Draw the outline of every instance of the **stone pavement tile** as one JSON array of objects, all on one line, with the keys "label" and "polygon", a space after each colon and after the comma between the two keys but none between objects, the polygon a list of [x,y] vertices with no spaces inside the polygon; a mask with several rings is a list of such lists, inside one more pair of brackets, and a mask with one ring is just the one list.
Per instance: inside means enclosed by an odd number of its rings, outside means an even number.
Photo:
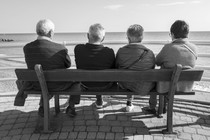
[{"label": "stone pavement tile", "polygon": [[129,140],[134,140],[134,138],[133,134],[129,133],[124,133],[124,139]]},{"label": "stone pavement tile", "polygon": [[140,128],[136,127],[138,128],[135,130],[137,130],[137,134],[140,135],[149,135],[149,131],[148,128]]},{"label": "stone pavement tile", "polygon": [[42,134],[32,134],[31,138],[29,139],[32,140],[39,140],[39,139],[41,135]]},{"label": "stone pavement tile", "polygon": [[29,140],[31,136],[31,134],[24,134],[21,136],[21,140]]},{"label": "stone pavement tile", "polygon": [[87,137],[87,139],[93,139],[91,140],[96,139],[97,133],[98,132],[88,132]]},{"label": "stone pavement tile", "polygon": [[114,126],[121,126],[121,122],[116,120],[115,121],[113,120],[111,121],[109,121],[109,125]]},{"label": "stone pavement tile", "polygon": [[98,132],[96,138],[97,139],[105,139],[106,133],[104,132]]},{"label": "stone pavement tile", "polygon": [[143,140],[144,136],[143,138],[143,135],[134,135],[134,140]]},{"label": "stone pavement tile", "polygon": [[98,119],[98,125],[103,126],[109,126],[110,125],[110,121],[104,119],[100,119],[99,121]]},{"label": "stone pavement tile", "polygon": [[97,119],[96,115],[92,114],[87,114],[89,115],[85,114],[84,117],[85,120],[92,120]]},{"label": "stone pavement tile", "polygon": [[201,135],[210,136],[210,131],[209,130],[201,129],[197,129],[197,133]]},{"label": "stone pavement tile", "polygon": [[117,116],[113,114],[114,115],[110,115],[106,116],[106,119],[111,121],[112,120],[117,120]]},{"label": "stone pavement tile", "polygon": [[124,137],[124,133],[115,133],[115,138],[113,139],[118,140],[122,140]]},{"label": "stone pavement tile", "polygon": [[72,132],[74,128],[74,126],[63,126],[61,130],[61,132]]},{"label": "stone pavement tile", "polygon": [[115,126],[117,127],[113,126],[111,130],[111,132],[114,132],[119,133],[124,131],[124,128],[120,126]]},{"label": "stone pavement tile", "polygon": [[208,130],[210,131],[210,125],[208,124],[201,126],[203,128],[201,129]]},{"label": "stone pavement tile", "polygon": [[12,124],[5,124],[0,126],[0,131],[7,130],[11,130],[14,125]]},{"label": "stone pavement tile", "polygon": [[60,132],[59,135],[58,139],[67,139],[67,138],[69,134],[68,132]]},{"label": "stone pavement tile", "polygon": [[97,120],[90,120],[84,119],[87,120],[86,123],[87,126],[93,126],[97,125]]},{"label": "stone pavement tile", "polygon": [[26,123],[16,123],[13,125],[13,129],[20,129],[25,127]]},{"label": "stone pavement tile", "polygon": [[35,127],[27,127],[29,128],[25,128],[22,130],[22,134],[31,134],[35,131]]},{"label": "stone pavement tile", "polygon": [[107,134],[106,132],[105,140],[113,140],[115,136],[115,133],[108,132]]},{"label": "stone pavement tile", "polygon": [[60,133],[58,132],[57,132],[50,134],[49,139],[49,140],[56,139],[58,138]]},{"label": "stone pavement tile", "polygon": [[82,132],[86,131],[86,126],[75,126],[74,129],[75,132]]},{"label": "stone pavement tile", "polygon": [[111,126],[103,126],[103,125],[99,127],[99,132],[110,132],[111,130]]},{"label": "stone pavement tile", "polygon": [[207,140],[207,137],[202,135],[192,134],[192,140]]},{"label": "stone pavement tile", "polygon": [[68,127],[69,126],[73,126],[74,122],[73,120],[66,120],[62,122],[62,125]]},{"label": "stone pavement tile", "polygon": [[49,139],[50,135],[51,134],[41,134],[39,139],[41,140],[44,139],[42,140]]},{"label": "stone pavement tile", "polygon": [[194,128],[187,127],[183,127],[183,132],[190,133],[192,133],[196,134],[197,130]]},{"label": "stone pavement tile", "polygon": [[78,135],[78,132],[69,132],[68,138],[71,139],[76,139]]},{"label": "stone pavement tile", "polygon": [[1,138],[0,136],[1,140],[11,140],[12,138],[12,136],[6,136],[8,137],[6,137]]},{"label": "stone pavement tile", "polygon": [[99,128],[99,127],[95,125],[96,126],[88,126],[87,124],[87,130],[85,131],[90,132],[97,132]]},{"label": "stone pavement tile", "polygon": [[149,135],[144,135],[144,140],[153,140],[153,136]]},{"label": "stone pavement tile", "polygon": [[125,127],[124,129],[124,133],[128,133],[135,134],[136,132],[136,127]]},{"label": "stone pavement tile", "polygon": [[182,132],[183,133],[180,133],[176,136],[180,139],[192,140],[190,139],[192,139],[192,135],[190,133],[186,133]]},{"label": "stone pavement tile", "polygon": [[85,123],[85,120],[76,120],[74,123],[75,126],[78,126],[85,125],[86,121]]},{"label": "stone pavement tile", "polygon": [[87,132],[79,132],[77,138],[80,139],[85,139],[87,136]]},{"label": "stone pavement tile", "polygon": [[13,130],[9,131],[9,135],[8,133],[9,136],[18,135],[22,133],[22,129],[11,129]]},{"label": "stone pavement tile", "polygon": [[11,140],[20,140],[22,136],[23,135],[16,135],[12,136]]}]

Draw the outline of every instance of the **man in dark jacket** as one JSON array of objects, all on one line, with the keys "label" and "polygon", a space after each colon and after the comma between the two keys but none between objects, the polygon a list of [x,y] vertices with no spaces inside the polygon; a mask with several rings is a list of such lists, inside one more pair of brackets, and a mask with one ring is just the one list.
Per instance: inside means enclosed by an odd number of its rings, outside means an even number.
[{"label": "man in dark jacket", "polygon": [[[43,69],[43,70],[64,69],[68,68],[71,66],[71,62],[70,58],[68,54],[68,50],[63,45],[56,43],[52,41],[52,38],[54,34],[54,26],[53,22],[47,19],[43,19],[45,20],[41,20],[37,23],[36,30],[38,37],[36,40],[25,45],[23,49],[24,50],[25,58],[26,63],[28,68],[29,69],[33,70],[35,65],[37,64],[41,64]],[[73,82],[51,82],[46,84],[48,84],[48,90],[51,91],[59,91],[66,90],[70,88],[74,85]],[[40,86],[38,82],[35,82],[31,83],[27,83],[27,88],[29,87],[35,90],[40,90]],[[39,110],[38,112],[40,116],[43,116],[44,111],[43,108],[43,101],[41,97]],[[26,87],[22,86],[21,88],[21,83],[19,80],[17,83],[19,89],[24,88],[26,88]],[[79,103],[74,99],[72,98],[71,97],[69,101],[76,103]],[[70,105],[67,109],[67,114],[70,107]]]},{"label": "man in dark jacket", "polygon": [[[90,26],[88,34],[87,33],[88,39],[88,43],[84,44],[77,44],[74,50],[75,56],[75,60],[77,69],[96,70],[98,70],[114,68],[115,62],[115,55],[113,49],[106,47],[105,48],[102,44],[103,39],[104,40],[105,35],[105,31],[101,24],[94,24]],[[84,90],[93,90],[98,91],[103,90],[110,87],[112,85],[111,83],[103,82],[84,82],[83,81],[82,86]],[[102,108],[103,106],[103,100],[101,95],[97,95],[96,97],[97,99],[95,103],[96,107],[98,108]]]}]

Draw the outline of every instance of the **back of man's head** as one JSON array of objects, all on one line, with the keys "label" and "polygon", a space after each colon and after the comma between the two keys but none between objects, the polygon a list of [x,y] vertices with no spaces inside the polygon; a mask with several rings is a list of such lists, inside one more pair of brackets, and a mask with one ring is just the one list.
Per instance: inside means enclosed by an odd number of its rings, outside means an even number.
[{"label": "back of man's head", "polygon": [[89,27],[88,37],[89,41],[90,42],[94,43],[98,42],[102,42],[105,36],[105,30],[103,26],[101,24],[97,23],[92,25]]},{"label": "back of man's head", "polygon": [[42,19],[44,20],[40,20],[37,24],[36,27],[36,31],[39,36],[44,36],[51,37],[53,35],[55,27],[53,22],[51,20],[47,19]]},{"label": "back of man's head", "polygon": [[127,30],[127,36],[130,44],[131,43],[137,43],[142,41],[143,37],[143,32],[144,30],[142,26],[137,24],[134,24],[130,26]]},{"label": "back of man's head", "polygon": [[189,26],[185,21],[181,20],[176,20],[172,25],[170,29],[171,35],[172,33],[175,39],[182,38],[187,38],[189,33]]}]

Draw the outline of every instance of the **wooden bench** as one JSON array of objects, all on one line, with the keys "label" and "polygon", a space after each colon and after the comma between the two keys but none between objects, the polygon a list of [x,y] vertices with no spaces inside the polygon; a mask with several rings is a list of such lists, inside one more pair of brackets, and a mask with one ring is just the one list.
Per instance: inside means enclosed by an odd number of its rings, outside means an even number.
[{"label": "wooden bench", "polygon": [[154,92],[159,95],[159,103],[158,114],[161,115],[163,111],[163,102],[164,96],[167,96],[168,103],[167,108],[167,127],[164,133],[173,133],[173,107],[174,95],[192,95],[196,93],[194,91],[190,92],[176,92],[177,81],[200,81],[204,70],[200,70],[192,69],[182,70],[182,66],[178,65],[173,69],[156,69],[145,71],[121,70],[117,69],[99,70],[87,70],[67,69],[63,69],[47,71],[43,71],[41,65],[35,65],[35,70],[20,69],[16,69],[15,72],[18,80],[27,81],[39,81],[42,91],[25,91],[24,94],[42,94],[43,98],[44,108],[44,131],[45,133],[50,132],[49,127],[49,104],[48,95],[51,94],[55,95],[55,110],[58,114],[60,110],[59,105],[59,95],[132,95],[137,95],[139,94],[129,91],[120,89],[118,87],[103,91],[104,92],[96,92],[92,91],[84,92],[67,92],[63,91],[57,92],[52,92],[48,91],[46,82],[53,81],[53,82],[62,81],[75,81],[79,82],[83,81],[88,82],[102,82],[106,81],[110,82],[125,81],[135,82],[140,81],[150,81],[154,82],[163,81],[170,81],[170,89],[168,93],[164,94],[160,94],[155,91],[150,92],[149,94],[154,94]]}]

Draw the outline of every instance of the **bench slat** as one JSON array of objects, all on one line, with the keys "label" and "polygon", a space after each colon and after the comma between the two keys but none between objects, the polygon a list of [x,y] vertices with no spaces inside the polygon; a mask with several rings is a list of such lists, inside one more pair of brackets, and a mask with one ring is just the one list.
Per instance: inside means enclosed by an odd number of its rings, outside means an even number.
[{"label": "bench slat", "polygon": [[[112,91],[104,91],[96,92],[90,91],[86,92],[82,92],[83,95],[127,95],[129,94],[129,91],[116,91],[118,90],[114,91],[114,90]],[[68,91],[70,92],[62,91],[58,91],[60,92],[49,92],[50,94],[55,95],[79,95],[82,93],[80,92],[74,92],[70,91],[72,92]],[[195,92],[191,91],[193,92],[176,92],[175,95],[195,95]],[[32,91],[26,91],[23,93],[28,94],[42,94],[42,92],[40,91],[30,90]],[[151,92],[147,95],[155,94],[160,95],[165,95],[169,93],[166,93],[164,94],[156,92],[154,91],[155,92]],[[130,92],[133,95],[139,95],[139,93]]]},{"label": "bench slat", "polygon": [[[69,69],[65,70],[60,70],[44,71],[44,73],[46,81],[97,81],[101,82],[106,81],[133,81],[131,82],[140,81],[168,81],[172,80],[170,78],[172,74],[172,70],[167,69],[157,69],[145,71],[140,71],[122,70],[118,70],[114,69],[110,70],[96,70],[98,71],[91,70],[93,71],[87,70],[81,70]],[[203,70],[197,70],[191,69],[193,70],[182,70],[179,80],[180,81],[200,81],[203,73]],[[16,69],[15,71],[18,79],[20,80],[29,81],[38,81],[37,77],[35,72],[31,70],[21,69]]]}]

